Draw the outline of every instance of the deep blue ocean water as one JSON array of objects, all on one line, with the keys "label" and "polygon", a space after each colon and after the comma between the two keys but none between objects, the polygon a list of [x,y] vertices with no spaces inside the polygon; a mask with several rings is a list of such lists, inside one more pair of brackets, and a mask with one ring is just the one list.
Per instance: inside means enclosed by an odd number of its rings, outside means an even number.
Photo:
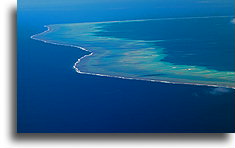
[{"label": "deep blue ocean water", "polygon": [[125,38],[135,40],[146,40],[150,41],[159,40],[163,40],[163,42],[155,42],[156,46],[164,47],[164,53],[168,55],[162,60],[172,63],[180,65],[184,65],[184,64],[196,66],[204,66],[210,69],[213,69],[221,71],[234,71],[234,52],[234,24],[230,21],[232,21],[233,17],[226,17],[224,18],[216,17],[214,18],[189,18],[174,20],[150,21],[146,21],[135,23],[136,22],[120,23],[116,23],[101,25],[102,31],[96,33],[97,36],[113,37],[120,38]]},{"label": "deep blue ocean water", "polygon": [[[101,132],[115,132],[119,133],[126,132],[209,132],[234,132],[234,90],[228,89],[199,86],[182,85],[155,83],[142,81],[130,80],[83,75],[76,73],[72,67],[74,63],[80,57],[88,53],[74,48],[48,44],[31,39],[30,36],[45,30],[43,26],[47,24],[110,20],[130,18],[133,13],[122,15],[116,18],[112,18],[114,12],[107,16],[100,18],[105,12],[95,14],[99,9],[94,12],[90,12],[87,16],[94,16],[89,18],[79,13],[73,13],[70,11],[61,12],[56,10],[52,12],[51,11],[27,10],[18,9],[18,63],[17,118],[17,132],[22,133],[52,133]],[[210,14],[210,9],[204,14]],[[136,15],[130,19],[136,19]],[[229,14],[226,9],[225,14]]]}]

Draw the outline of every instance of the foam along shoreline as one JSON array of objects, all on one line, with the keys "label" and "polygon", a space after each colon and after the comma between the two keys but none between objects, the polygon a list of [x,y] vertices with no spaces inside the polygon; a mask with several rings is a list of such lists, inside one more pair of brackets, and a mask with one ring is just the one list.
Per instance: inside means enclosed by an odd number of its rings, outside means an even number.
[{"label": "foam along shoreline", "polygon": [[157,80],[152,80],[137,78],[126,77],[120,76],[108,75],[96,73],[92,73],[80,71],[78,68],[78,66],[81,60],[89,56],[92,56],[93,54],[94,53],[90,53],[90,54],[83,56],[76,61],[73,67],[77,73],[82,74],[92,75],[97,76],[105,77],[118,78],[120,79],[135,80],[147,81],[152,82],[165,83],[172,84],[176,84],[189,85],[202,86],[219,87],[230,88],[235,89],[235,87],[220,86],[218,85],[203,84],[197,83],[191,83],[175,82],[171,81]]},{"label": "foam along shoreline", "polygon": [[[142,21],[161,20],[163,19],[146,19],[144,20],[136,20],[116,21],[88,23],[65,24],[50,25],[44,26],[48,29],[41,33],[31,36],[32,39],[38,40],[47,43],[58,45],[73,47],[89,52],[88,54],[78,59],[75,63],[73,67],[77,73],[108,77],[112,77],[117,78],[133,80],[141,80],[153,82],[169,83],[176,84],[200,85],[204,86],[221,87],[231,88],[235,89],[234,84],[228,84],[208,83],[200,83],[196,81],[190,80],[193,82],[185,82],[185,80],[181,81],[174,80],[174,78],[168,79],[163,77],[159,79],[155,78],[156,79],[148,78],[141,78],[131,75],[127,76],[120,74],[111,74],[103,72],[89,71],[89,65],[87,71],[82,68],[87,69],[86,65],[89,64],[89,59],[93,58],[101,52],[96,52],[92,46],[84,47],[86,42],[94,42],[99,41],[103,42],[108,40],[116,41],[112,43],[123,41],[124,45],[128,44],[131,42],[135,44],[139,44],[138,43],[146,45],[146,41],[134,40],[122,40],[114,38],[107,38],[94,36],[94,32],[98,32],[100,28],[95,25],[105,23],[129,22],[133,21],[135,22]],[[73,31],[74,27],[79,30],[80,28],[80,32],[75,32],[81,37],[78,37],[77,41],[82,41],[83,46],[79,46],[63,40],[70,37],[71,30]],[[57,35],[62,33],[66,37],[58,40],[54,38],[53,34]],[[184,65],[184,70],[189,71],[193,71],[194,67],[189,67]],[[188,18],[180,18],[181,19],[200,19],[200,17],[190,17]],[[158,51],[157,55],[162,57],[163,59],[165,55]],[[179,18],[165,18],[164,20],[168,20],[179,19]],[[172,66],[172,63],[171,66],[173,69],[180,66],[176,65]],[[212,18],[217,17],[216,15],[211,17],[201,17],[204,18]],[[234,77],[234,72],[229,72],[231,76],[231,73]],[[231,17],[229,16],[218,16],[219,17]],[[68,30],[63,32],[64,27]],[[71,29],[69,32],[68,29],[69,27]],[[203,67],[207,72],[209,71]],[[47,36],[51,34],[53,36]],[[75,34],[72,34],[72,38],[73,36]],[[216,70],[212,72],[217,72]],[[58,32],[58,34],[55,33]],[[74,42],[74,40],[71,41]]]}]

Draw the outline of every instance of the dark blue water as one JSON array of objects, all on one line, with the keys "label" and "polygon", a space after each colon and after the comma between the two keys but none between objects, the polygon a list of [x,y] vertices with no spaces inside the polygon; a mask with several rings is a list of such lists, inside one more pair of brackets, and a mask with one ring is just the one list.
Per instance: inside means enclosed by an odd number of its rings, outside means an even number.
[{"label": "dark blue water", "polygon": [[184,19],[162,20],[146,21],[135,23],[136,22],[118,23],[100,25],[103,29],[95,34],[98,36],[112,37],[119,38],[123,38],[133,40],[148,40],[152,41],[157,40],[163,40],[163,42],[156,42],[155,45],[164,48],[164,52],[168,56],[162,60],[168,62],[178,65],[205,66],[209,69],[213,69],[221,71],[235,71],[234,58],[235,54],[234,49],[234,24],[230,22],[234,17],[230,17],[222,18],[217,17],[213,18],[194,18],[190,19],[186,18]]},{"label": "dark blue water", "polygon": [[[18,9],[18,63],[17,122],[17,132],[22,133],[46,133],[51,132],[55,133],[98,132],[179,132],[234,132],[234,90],[229,89],[195,86],[165,84],[131,80],[126,80],[77,74],[72,68],[77,59],[87,53],[74,48],[53,45],[30,39],[31,35],[44,31],[43,25],[47,24],[86,21],[90,19],[77,16],[69,11],[64,12],[58,11],[57,13],[48,11],[49,16],[43,14],[47,12],[40,13],[36,10],[24,11]],[[110,19],[110,17],[103,17],[104,21]],[[62,14],[68,17],[58,17]],[[92,18],[91,21],[95,21],[96,18]],[[47,19],[52,17],[54,19]],[[97,21],[101,18],[97,18]]]}]

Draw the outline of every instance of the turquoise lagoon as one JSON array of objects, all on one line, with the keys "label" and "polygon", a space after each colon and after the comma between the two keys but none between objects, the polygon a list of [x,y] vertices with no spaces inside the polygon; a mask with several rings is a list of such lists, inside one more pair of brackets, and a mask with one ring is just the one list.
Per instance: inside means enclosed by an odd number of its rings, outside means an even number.
[{"label": "turquoise lagoon", "polygon": [[[31,38],[49,43],[60,45],[69,46],[87,51],[87,54],[75,61],[73,67],[78,73],[120,78],[125,79],[129,79],[142,80],[156,82],[184,84],[203,85],[222,87],[235,88],[235,82],[233,66],[233,59],[229,56],[234,55],[234,43],[230,41],[234,39],[234,24],[231,23],[232,17],[228,16],[213,16],[209,17],[168,18],[158,19],[129,20],[119,21],[97,22],[45,25],[49,29],[39,34],[31,36]],[[172,51],[168,51],[171,44]],[[184,46],[188,44],[191,46]]]}]

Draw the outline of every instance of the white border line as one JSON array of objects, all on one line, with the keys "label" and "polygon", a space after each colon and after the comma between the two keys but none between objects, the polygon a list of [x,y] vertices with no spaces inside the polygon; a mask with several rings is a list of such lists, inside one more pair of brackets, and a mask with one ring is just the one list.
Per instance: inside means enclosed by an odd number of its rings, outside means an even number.
[{"label": "white border line", "polygon": [[[57,43],[50,41],[40,39],[36,38],[36,36],[48,33],[52,31],[52,29],[47,25],[43,26],[47,28],[48,29],[43,32],[33,35],[30,38],[32,39],[41,41],[45,43],[48,43],[57,45],[73,47],[78,48],[85,51],[90,52],[89,54],[83,56],[77,60],[73,66],[73,67],[77,73],[81,74],[85,74],[98,76],[107,77],[118,78],[122,79],[135,80],[139,80],[152,82],[167,83],[174,84],[191,85],[202,86],[219,87],[230,88],[235,89],[235,87],[223,86],[216,85],[210,84],[192,83],[176,82],[172,81],[156,80],[152,80],[137,78],[126,77],[120,76],[115,76],[96,73],[83,72],[78,69],[78,66],[81,61],[82,60],[87,57],[92,56],[94,53],[89,50],[79,46],[67,44]],[[87,24],[105,23],[109,23],[124,22],[133,22],[140,21],[159,20],[169,20],[184,19],[188,19],[207,18],[221,18],[234,17],[232,16],[208,16],[204,17],[192,17],[174,18],[170,18],[152,19],[132,20],[116,21],[97,22],[92,22]],[[76,24],[86,24],[84,23],[73,23]],[[56,25],[55,23],[54,25]]]}]

